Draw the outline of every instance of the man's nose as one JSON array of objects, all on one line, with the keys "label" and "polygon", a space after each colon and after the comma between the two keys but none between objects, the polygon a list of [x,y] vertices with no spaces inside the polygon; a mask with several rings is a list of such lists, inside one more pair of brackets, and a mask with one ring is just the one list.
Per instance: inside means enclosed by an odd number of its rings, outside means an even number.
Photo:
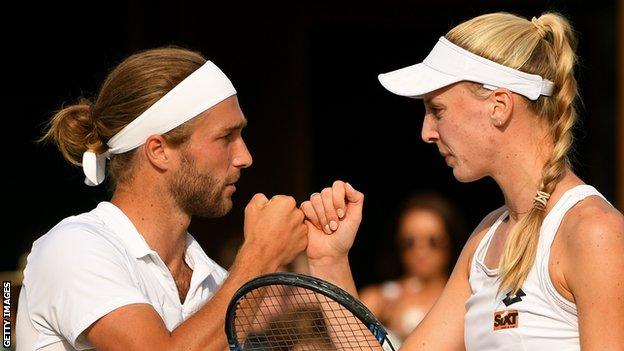
[{"label": "man's nose", "polygon": [[233,159],[233,166],[240,168],[246,168],[252,165],[253,159],[243,139],[241,137],[237,144],[236,149],[236,153]]}]

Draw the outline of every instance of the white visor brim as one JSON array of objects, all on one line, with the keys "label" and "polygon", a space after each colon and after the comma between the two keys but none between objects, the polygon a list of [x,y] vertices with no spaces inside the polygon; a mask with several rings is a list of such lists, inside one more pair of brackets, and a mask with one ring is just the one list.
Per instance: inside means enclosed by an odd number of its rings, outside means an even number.
[{"label": "white visor brim", "polygon": [[421,63],[391,72],[379,75],[378,79],[385,88],[395,94],[417,98],[448,85],[462,81],[470,81],[483,84],[487,89],[506,88],[513,92],[524,96],[531,100],[536,100],[542,95],[548,96],[552,95],[554,88],[554,83],[535,74],[531,74],[509,67],[505,66],[475,54],[452,43],[442,36],[427,57]]},{"label": "white visor brim", "polygon": [[421,98],[428,93],[460,81],[457,77],[440,72],[429,67],[423,63],[417,64],[379,75],[378,78],[381,84],[389,91],[397,95],[415,98]]}]

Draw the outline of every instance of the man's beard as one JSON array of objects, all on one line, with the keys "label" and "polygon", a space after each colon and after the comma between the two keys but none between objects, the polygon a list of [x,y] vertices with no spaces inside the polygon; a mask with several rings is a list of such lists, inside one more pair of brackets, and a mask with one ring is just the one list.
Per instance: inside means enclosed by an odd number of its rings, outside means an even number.
[{"label": "man's beard", "polygon": [[168,189],[179,207],[185,212],[195,216],[211,218],[221,217],[228,213],[232,206],[232,202],[230,198],[223,195],[224,189],[224,182],[220,182],[209,173],[205,174],[199,172],[196,167],[194,158],[185,152],[182,152],[181,162],[181,168],[174,176]]}]

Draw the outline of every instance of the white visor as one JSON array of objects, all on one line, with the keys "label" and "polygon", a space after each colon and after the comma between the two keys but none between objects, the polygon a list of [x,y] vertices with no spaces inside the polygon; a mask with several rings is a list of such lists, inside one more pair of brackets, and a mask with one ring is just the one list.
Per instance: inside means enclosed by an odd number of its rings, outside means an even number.
[{"label": "white visor", "polygon": [[110,139],[107,143],[109,148],[105,153],[97,155],[93,151],[88,151],[83,154],[82,165],[85,176],[85,183],[90,186],[99,185],[105,178],[106,159],[112,154],[121,154],[143,145],[149,136],[168,132],[186,122],[229,97],[235,95],[236,91],[232,84],[225,74],[211,61],[207,62],[191,74]]},{"label": "white visor", "polygon": [[470,81],[483,84],[485,88],[492,90],[499,88],[504,88],[524,96],[531,100],[537,100],[540,95],[550,96],[553,92],[554,84],[538,75],[530,74],[502,65],[477,55],[460,47],[441,37],[430,53],[423,62],[394,71],[379,75],[378,79],[385,88],[394,94],[416,98],[421,98],[428,93],[460,81]]}]

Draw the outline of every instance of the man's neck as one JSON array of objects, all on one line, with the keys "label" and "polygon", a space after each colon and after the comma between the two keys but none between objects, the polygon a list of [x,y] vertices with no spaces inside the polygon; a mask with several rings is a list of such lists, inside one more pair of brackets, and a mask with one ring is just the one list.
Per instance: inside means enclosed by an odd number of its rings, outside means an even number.
[{"label": "man's neck", "polygon": [[143,236],[150,248],[157,252],[163,261],[172,272],[177,271],[184,263],[184,254],[186,246],[186,233],[191,220],[191,216],[183,212],[167,194],[156,187],[134,187],[130,189],[126,187],[117,189],[113,195],[111,202],[119,208],[130,220],[134,225],[139,233]]}]

